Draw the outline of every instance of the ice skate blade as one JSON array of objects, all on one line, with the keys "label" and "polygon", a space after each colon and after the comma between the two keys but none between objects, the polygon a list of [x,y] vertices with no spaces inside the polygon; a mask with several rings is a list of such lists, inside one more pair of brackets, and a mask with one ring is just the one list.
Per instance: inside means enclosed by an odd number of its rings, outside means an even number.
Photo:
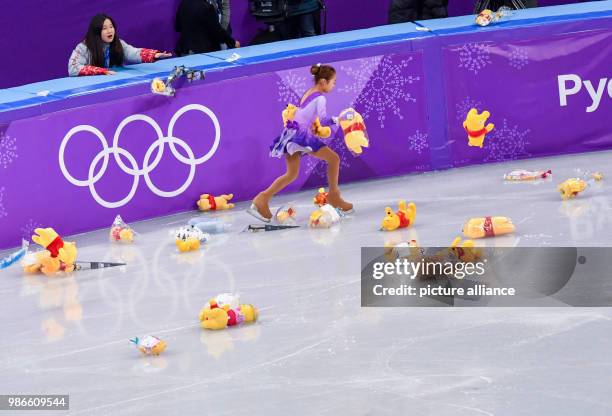
[{"label": "ice skate blade", "polygon": [[263,222],[267,223],[271,223],[271,219],[266,218],[261,215],[258,211],[256,206],[252,203],[251,205],[246,211],[248,214]]}]

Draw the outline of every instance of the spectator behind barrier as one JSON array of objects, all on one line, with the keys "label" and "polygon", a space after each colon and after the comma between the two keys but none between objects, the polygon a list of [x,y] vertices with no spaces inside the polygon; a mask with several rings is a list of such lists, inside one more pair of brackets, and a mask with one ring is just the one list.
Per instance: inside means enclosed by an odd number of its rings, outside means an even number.
[{"label": "spectator behind barrier", "polygon": [[175,18],[175,30],[180,33],[180,36],[175,49],[177,55],[182,56],[191,54],[217,51],[221,49],[220,44],[226,44],[228,48],[233,48],[240,47],[240,43],[231,37],[227,30],[223,28],[219,20],[218,8],[212,3],[207,0],[181,0]]},{"label": "spectator behind barrier", "polygon": [[447,8],[448,4],[448,0],[392,0],[389,12],[389,24],[409,22],[410,21],[433,19],[436,18],[443,18],[448,17],[448,12]]},{"label": "spectator behind barrier", "polygon": [[171,57],[171,53],[161,52],[157,50],[142,48],[136,48],[119,39],[115,22],[111,17],[103,14],[93,16],[84,39],[73,51],[69,60],[68,67],[69,76],[104,75],[111,75],[116,73],[108,68],[121,66],[125,64],[148,63],[153,62],[157,59]]},{"label": "spectator behind barrier", "polygon": [[318,0],[287,0],[287,17],[283,23],[279,27],[282,39],[290,39],[315,36],[318,34],[317,29],[317,19],[320,19],[320,10],[323,4]]},{"label": "spectator behind barrier", "polygon": [[[222,28],[227,31],[230,36],[232,35],[232,31],[230,23],[231,14],[230,5],[230,0],[213,0],[213,5],[215,8]],[[227,49],[227,45],[221,42],[220,47],[221,50]]]},{"label": "spectator behind barrier", "polygon": [[225,29],[231,35],[230,17],[231,19],[230,0],[215,0],[215,5],[217,9],[217,12],[219,16],[220,23],[223,29]]},{"label": "spectator behind barrier", "polygon": [[486,9],[497,11],[500,7],[505,6],[515,9],[533,8],[538,6],[538,0],[477,0],[474,9],[474,13],[477,14]]},{"label": "spectator behind barrier", "polygon": [[321,34],[321,10],[325,9],[324,0],[249,0],[251,14],[268,25],[268,28],[264,31],[260,31],[250,43],[252,45],[303,37],[313,36]]}]

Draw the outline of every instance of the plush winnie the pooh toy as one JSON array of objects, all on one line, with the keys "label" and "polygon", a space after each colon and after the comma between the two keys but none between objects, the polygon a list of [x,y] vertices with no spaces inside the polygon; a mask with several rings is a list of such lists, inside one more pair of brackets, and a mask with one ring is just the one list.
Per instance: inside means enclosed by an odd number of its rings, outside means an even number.
[{"label": "plush winnie the pooh toy", "polygon": [[254,322],[258,319],[258,310],[253,305],[247,304],[239,304],[239,299],[238,295],[222,294],[210,300],[199,313],[199,318],[202,328],[207,329],[216,330],[223,329],[229,326],[235,326],[245,322],[247,323]]},{"label": "plush winnie the pooh toy", "polygon": [[482,148],[486,134],[492,131],[494,127],[494,123],[488,123],[485,127],[485,124],[490,115],[489,111],[484,111],[480,114],[478,114],[478,110],[472,107],[469,111],[463,124],[464,129],[468,135],[468,145]]},{"label": "plush winnie the pooh toy", "polygon": [[232,209],[235,204],[227,202],[233,198],[233,194],[224,194],[217,197],[209,194],[202,194],[197,202],[198,207],[201,211],[220,210],[225,210]]},{"label": "plush winnie the pooh toy", "polygon": [[511,233],[515,231],[515,227],[510,218],[497,216],[498,217],[489,217],[471,218],[463,225],[463,234],[469,238],[480,238],[489,237]]},{"label": "plush winnie the pooh toy", "polygon": [[[318,117],[313,123],[311,127],[312,133],[317,136],[323,139],[329,138],[331,135],[331,128],[328,126],[322,126]],[[292,104],[288,104],[286,108],[283,110],[282,114],[283,126],[287,126],[287,121],[293,121],[298,107]]]},{"label": "plush winnie the pooh toy", "polygon": [[50,277],[60,271],[70,272],[74,271],[77,254],[76,244],[72,242],[64,242],[53,228],[36,228],[32,240],[46,250],[35,254],[35,262],[24,266],[24,272],[29,273],[37,273],[41,272]]},{"label": "plush winnie the pooh toy", "polygon": [[352,108],[349,108],[342,111],[339,116],[339,123],[344,133],[344,139],[346,147],[353,153],[358,155],[362,153],[362,147],[369,147],[369,142],[367,137],[367,133],[363,118],[357,111]]},{"label": "plush winnie the pooh toy", "polygon": [[318,206],[320,207],[326,204],[327,204],[328,191],[327,193],[325,190],[326,189],[322,187],[318,189],[318,192],[313,199],[313,203]]},{"label": "plush winnie the pooh toy", "polygon": [[449,248],[450,252],[458,259],[463,262],[472,263],[482,258],[482,251],[476,248],[474,241],[470,240],[464,240],[462,241],[461,237],[456,237],[452,242]]},{"label": "plush winnie the pooh toy", "polygon": [[398,206],[398,211],[394,212],[391,207],[385,207],[385,216],[382,222],[382,230],[389,231],[393,231],[399,228],[407,228],[414,224],[416,216],[416,206],[412,201],[407,205],[405,200],[400,200]]},{"label": "plush winnie the pooh toy", "polygon": [[581,179],[577,178],[571,178],[558,185],[558,190],[563,200],[574,199],[579,193],[584,191],[587,187],[587,182]]}]

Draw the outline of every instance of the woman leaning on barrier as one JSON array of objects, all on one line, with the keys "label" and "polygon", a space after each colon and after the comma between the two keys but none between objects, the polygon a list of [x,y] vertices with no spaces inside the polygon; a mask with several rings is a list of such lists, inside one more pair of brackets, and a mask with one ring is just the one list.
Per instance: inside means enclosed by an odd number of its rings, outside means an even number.
[{"label": "woman leaning on barrier", "polygon": [[92,18],[87,32],[84,39],[73,51],[69,60],[68,71],[70,76],[105,75],[116,74],[109,68],[122,66],[126,64],[149,63],[159,59],[173,56],[169,53],[143,48],[135,48],[119,38],[116,25],[112,18],[104,14],[98,14]]}]

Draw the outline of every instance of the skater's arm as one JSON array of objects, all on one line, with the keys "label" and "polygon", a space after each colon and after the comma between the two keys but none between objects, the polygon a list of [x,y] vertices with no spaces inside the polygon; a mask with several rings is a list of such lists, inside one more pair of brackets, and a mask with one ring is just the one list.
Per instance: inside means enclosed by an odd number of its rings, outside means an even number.
[{"label": "skater's arm", "polygon": [[337,117],[328,117],[326,111],[326,99],[323,95],[316,98],[316,115],[320,120],[321,125],[324,127],[337,125]]}]

